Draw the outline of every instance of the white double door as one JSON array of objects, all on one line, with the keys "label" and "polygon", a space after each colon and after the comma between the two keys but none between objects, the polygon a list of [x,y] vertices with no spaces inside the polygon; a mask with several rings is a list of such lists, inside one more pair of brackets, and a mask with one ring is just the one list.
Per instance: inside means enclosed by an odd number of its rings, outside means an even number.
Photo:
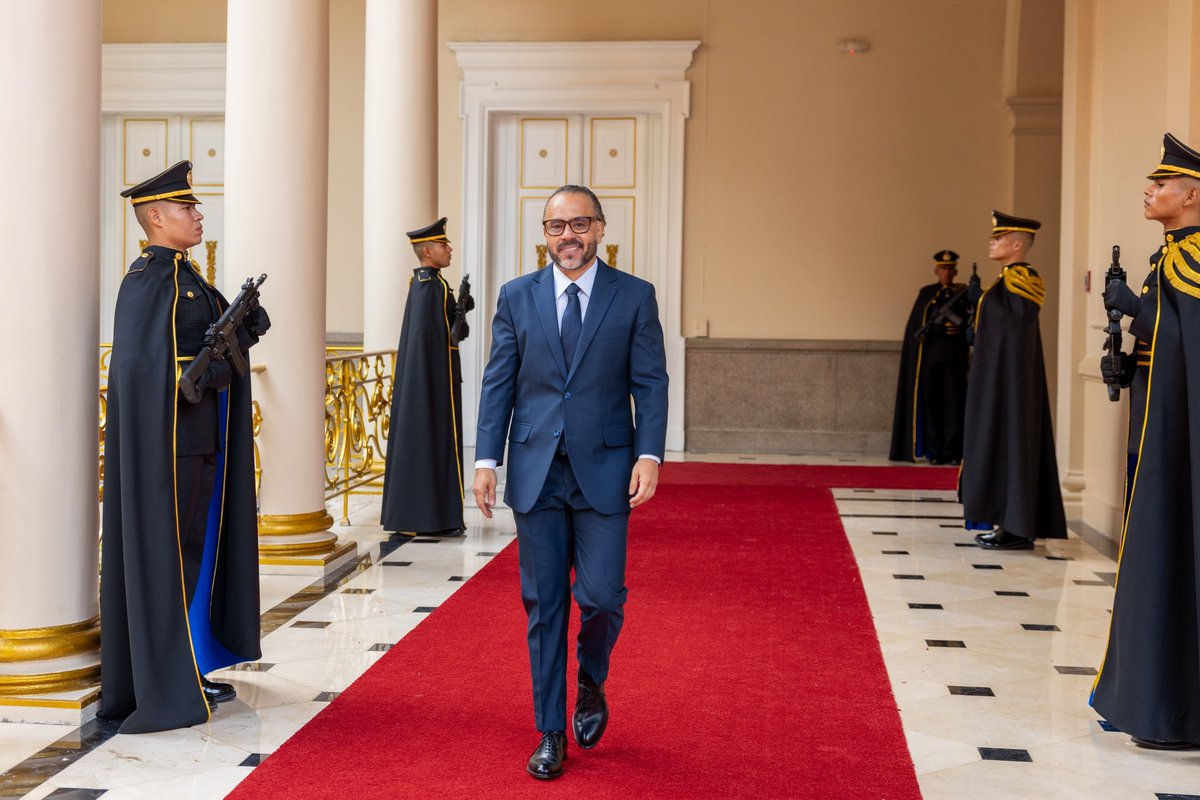
[{"label": "white double door", "polygon": [[512,115],[498,116],[494,130],[495,193],[493,199],[493,240],[490,247],[492,268],[486,298],[493,309],[496,292],[505,281],[550,264],[541,227],[544,205],[552,192],[564,184],[581,184],[593,189],[601,203],[608,223],[597,255],[610,266],[653,280],[646,268],[646,163],[648,127],[644,115],[604,116],[582,114],[555,116]]},{"label": "white double door", "polygon": [[145,242],[145,235],[135,220],[129,200],[120,196],[120,192],[138,184],[182,159],[193,162],[192,181],[195,195],[202,201],[199,209],[203,215],[204,241],[191,250],[192,258],[212,285],[222,286],[224,194],[224,118],[219,116],[153,115],[122,116],[106,115],[102,124],[102,225],[100,267],[101,271],[101,342],[111,342],[114,306],[118,288],[127,268],[138,256]]}]

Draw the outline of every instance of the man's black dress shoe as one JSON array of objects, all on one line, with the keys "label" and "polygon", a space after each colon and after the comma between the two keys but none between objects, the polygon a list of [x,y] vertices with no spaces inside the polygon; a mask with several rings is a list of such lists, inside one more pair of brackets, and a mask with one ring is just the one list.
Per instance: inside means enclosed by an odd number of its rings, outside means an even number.
[{"label": "man's black dress shoe", "polygon": [[218,703],[233,699],[236,695],[234,687],[230,683],[215,682],[202,677],[201,681],[203,691],[207,699],[212,703]]},{"label": "man's black dress shoe", "polygon": [[577,700],[572,722],[573,734],[582,749],[591,749],[597,745],[606,727],[609,711],[604,692],[603,684],[598,684],[580,667],[577,679]]},{"label": "man's black dress shoe", "polygon": [[439,537],[455,537],[465,534],[465,528],[455,528],[445,530],[426,532],[420,532],[416,535],[422,536]]},{"label": "man's black dress shoe", "polygon": [[529,774],[536,778],[546,780],[552,779],[561,775],[563,770],[563,762],[567,759],[565,733],[561,731],[545,732],[538,746],[528,760],[527,767]]},{"label": "man's black dress shoe", "polygon": [[1200,749],[1200,744],[1184,741],[1159,739],[1145,738],[1135,736],[1131,736],[1131,742],[1142,748],[1156,750],[1189,750]]},{"label": "man's black dress shoe", "polygon": [[991,549],[1017,550],[1034,548],[1034,540],[1010,533],[1001,528],[991,532],[978,534],[974,537],[974,541],[981,547]]}]

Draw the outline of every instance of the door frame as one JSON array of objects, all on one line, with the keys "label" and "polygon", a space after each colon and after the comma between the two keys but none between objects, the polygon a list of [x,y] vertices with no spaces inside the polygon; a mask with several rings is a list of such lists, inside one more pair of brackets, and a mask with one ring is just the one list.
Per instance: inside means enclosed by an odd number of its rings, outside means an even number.
[{"label": "door frame", "polygon": [[[699,41],[639,41],[627,42],[448,42],[462,72],[459,109],[463,124],[464,181],[461,262],[476,276],[481,296],[489,296],[499,288],[491,286],[493,256],[489,251],[495,217],[491,192],[493,116],[499,114],[538,114],[571,113],[602,115],[645,113],[649,124],[647,235],[652,237],[644,277],[656,285],[663,322],[670,385],[667,450],[681,451],[684,447],[683,406],[685,375],[685,344],[681,324],[682,223],[685,121],[690,113],[690,83],[684,76]],[[488,335],[468,338],[460,352],[466,386],[481,386]],[[464,441],[473,447],[479,400],[474,392],[466,392],[463,399]]]}]

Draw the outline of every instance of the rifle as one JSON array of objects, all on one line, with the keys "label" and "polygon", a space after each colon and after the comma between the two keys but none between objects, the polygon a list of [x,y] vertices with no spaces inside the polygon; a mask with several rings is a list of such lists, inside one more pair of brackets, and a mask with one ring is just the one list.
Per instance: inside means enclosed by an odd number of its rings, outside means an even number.
[{"label": "rifle", "polygon": [[208,327],[205,337],[205,345],[191,362],[179,379],[179,389],[190,403],[200,402],[203,389],[196,386],[213,360],[227,359],[239,378],[249,371],[236,337],[236,330],[241,327],[244,317],[258,305],[259,289],[267,276],[264,272],[257,280],[248,276],[239,293],[218,320]]},{"label": "rifle", "polygon": [[[1108,356],[1102,356],[1102,360],[1106,358],[1111,359],[1118,368],[1114,373],[1119,373],[1122,341],[1122,331],[1120,321],[1124,315],[1118,308],[1107,309],[1108,324],[1105,329],[1106,339],[1103,348],[1108,351]],[[1115,282],[1126,283],[1126,273],[1120,264],[1120,248],[1117,244],[1112,247],[1112,261],[1105,275],[1105,287]],[[1105,377],[1109,399],[1114,402],[1118,401],[1120,393],[1120,387],[1119,378],[1115,377],[1111,378]]]},{"label": "rifle", "polygon": [[450,330],[451,344],[455,346],[469,336],[469,328],[465,315],[475,307],[475,301],[470,292],[469,274],[464,274],[459,288],[459,292],[456,302],[453,321]]},{"label": "rifle", "polygon": [[979,283],[976,266],[973,262],[973,274],[968,284],[958,291],[945,303],[941,305],[931,318],[924,323],[913,335],[922,342],[929,330],[946,322],[962,327],[969,324],[974,314],[974,308],[972,304],[968,303],[966,308],[960,311],[958,307],[962,301],[969,300],[968,292]]}]

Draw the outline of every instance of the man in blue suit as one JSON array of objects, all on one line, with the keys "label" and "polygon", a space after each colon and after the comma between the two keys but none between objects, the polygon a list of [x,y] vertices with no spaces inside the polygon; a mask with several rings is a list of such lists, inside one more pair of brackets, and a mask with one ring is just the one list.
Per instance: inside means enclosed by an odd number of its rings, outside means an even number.
[{"label": "man in blue suit", "polygon": [[[505,502],[513,509],[517,528],[522,597],[527,613],[535,718],[541,741],[527,763],[527,771],[540,780],[559,777],[566,754],[567,627],[572,590],[580,608],[581,626],[577,645],[578,695],[571,729],[580,748],[596,746],[609,719],[604,690],[610,655],[623,622],[627,528],[630,511],[654,496],[665,446],[668,383],[663,338],[653,285],[607,266],[595,257],[606,226],[601,204],[589,188],[567,184],[547,200],[542,223],[553,267],[518,278],[502,286],[493,323],[491,354],[483,377],[476,448],[475,499],[488,519],[496,502],[496,466],[502,463],[507,438],[509,457]],[[572,566],[577,580],[570,587]]]}]

